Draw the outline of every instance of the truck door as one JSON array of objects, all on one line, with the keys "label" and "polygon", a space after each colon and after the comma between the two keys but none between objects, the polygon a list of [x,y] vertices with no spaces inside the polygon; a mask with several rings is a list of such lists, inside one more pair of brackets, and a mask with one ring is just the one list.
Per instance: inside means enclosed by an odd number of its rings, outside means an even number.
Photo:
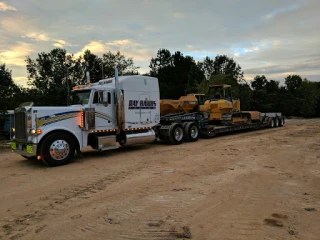
[{"label": "truck door", "polygon": [[[114,124],[115,124],[113,102],[112,95],[110,91],[98,90],[99,91],[95,91],[92,105],[95,109],[95,125],[97,130],[101,130],[113,128]],[[105,98],[105,103],[104,101]]]},{"label": "truck door", "polygon": [[142,124],[150,122],[151,118],[151,110],[149,104],[148,106],[148,101],[150,101],[150,95],[146,94],[141,94],[139,99],[140,101],[140,120]]}]

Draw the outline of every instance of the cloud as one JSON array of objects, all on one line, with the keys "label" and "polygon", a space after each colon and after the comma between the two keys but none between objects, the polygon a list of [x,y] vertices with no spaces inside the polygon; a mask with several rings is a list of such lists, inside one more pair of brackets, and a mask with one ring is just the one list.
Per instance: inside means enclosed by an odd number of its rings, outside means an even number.
[{"label": "cloud", "polygon": [[91,42],[85,45],[81,50],[74,54],[74,55],[76,58],[80,56],[81,55],[83,55],[86,50],[90,50],[92,53],[97,54],[101,54],[105,52],[106,50],[106,48],[104,44],[99,41],[91,41]]},{"label": "cloud", "polygon": [[58,43],[54,43],[53,46],[60,48],[63,48],[64,47],[63,44]]},{"label": "cloud", "polygon": [[92,25],[80,25],[82,26],[77,26],[76,28],[81,30],[90,31],[94,29],[95,27]]},{"label": "cloud", "polygon": [[177,13],[179,12],[175,13],[172,14],[173,18],[177,19],[181,19],[185,18],[185,14],[181,13]]},{"label": "cloud", "polygon": [[260,48],[256,46],[248,49],[243,50],[245,51],[245,53],[255,52],[253,51],[259,51],[260,49]]},{"label": "cloud", "polygon": [[[38,52],[49,52],[54,47],[63,47],[70,53],[83,54],[86,48],[98,55],[110,50],[112,52],[119,51],[127,57],[133,57],[136,65],[147,71],[151,58],[156,56],[158,49],[164,48],[173,52],[180,51],[185,55],[191,56],[196,60],[202,60],[206,55],[214,59],[217,54],[224,54],[234,58],[244,71],[246,78],[261,73],[276,80],[283,79],[283,74],[291,72],[320,79],[320,67],[311,69],[307,64],[317,64],[320,56],[320,17],[318,13],[320,6],[320,0],[254,1],[250,0],[204,1],[179,0],[175,1],[137,0],[108,1],[108,5],[101,3],[108,0],[95,1],[88,5],[80,4],[72,0],[38,1],[0,0],[2,4],[5,1],[18,11],[8,10],[1,12],[0,25],[0,51],[5,52],[12,51],[22,42],[28,43],[31,50],[28,54],[35,59]],[[20,61],[15,57],[20,66],[12,65],[13,76],[22,76],[27,73],[23,64],[26,54],[22,53]]]},{"label": "cloud", "polygon": [[28,80],[29,79],[25,76],[15,76],[13,79],[16,83],[21,85],[26,86],[26,84]]},{"label": "cloud", "polygon": [[63,48],[67,46],[73,46],[71,47],[76,46],[78,46],[73,44],[72,44],[64,40],[60,39],[54,39],[56,40],[52,40],[54,41],[53,46],[61,48]]},{"label": "cloud", "polygon": [[61,39],[54,40],[56,41],[56,42],[62,45],[66,45],[67,43],[67,42]]},{"label": "cloud", "polygon": [[133,45],[133,42],[132,41],[128,39],[123,39],[125,40],[117,40],[105,43],[106,45],[111,46],[122,46]]},{"label": "cloud", "polygon": [[295,10],[299,8],[299,5],[292,5],[294,6],[290,6],[285,8],[279,8],[274,10],[265,16],[263,17],[268,20],[273,18],[278,15],[282,13],[290,12]]},{"label": "cloud", "polygon": [[32,39],[38,41],[48,41],[50,40],[48,36],[46,34],[42,33],[31,32],[33,33],[29,33],[21,37],[26,38]]},{"label": "cloud", "polygon": [[127,57],[131,57],[136,61],[149,61],[153,57],[149,49],[143,48],[142,44],[132,41],[134,40],[127,39],[123,39],[121,40],[117,40],[105,43],[108,46],[109,50],[114,52],[119,51],[125,56]]},{"label": "cloud", "polygon": [[6,50],[0,52],[0,60],[8,65],[19,66],[25,66],[25,60],[26,56],[30,54],[33,50],[32,46],[29,44],[22,42],[18,42],[17,44]]},{"label": "cloud", "polygon": [[0,11],[16,11],[18,10],[14,7],[4,2],[0,2]]},{"label": "cloud", "polygon": [[258,75],[262,73],[275,74],[280,74],[282,73],[288,75],[288,72],[292,73],[303,72],[311,72],[319,70],[320,62],[320,61],[315,61],[311,62],[306,62],[298,63],[287,65],[275,65],[265,66],[248,69],[247,68],[246,73],[250,74],[254,74]]}]

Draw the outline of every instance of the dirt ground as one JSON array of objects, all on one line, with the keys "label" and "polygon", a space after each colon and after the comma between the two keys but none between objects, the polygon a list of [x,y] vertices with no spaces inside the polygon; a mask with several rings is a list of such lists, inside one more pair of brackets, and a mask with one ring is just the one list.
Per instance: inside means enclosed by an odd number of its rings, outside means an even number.
[{"label": "dirt ground", "polygon": [[252,239],[320,239],[320,118],[310,120],[287,120],[285,127],[253,131],[216,137],[212,139],[202,139],[197,142],[173,146],[158,143],[101,153],[89,150],[85,152],[83,158],[76,158],[70,165],[54,168],[44,167],[40,162],[27,160],[7,150],[1,150],[0,157],[0,239],[112,239],[164,239],[214,239],[218,240],[231,239],[243,240]]}]

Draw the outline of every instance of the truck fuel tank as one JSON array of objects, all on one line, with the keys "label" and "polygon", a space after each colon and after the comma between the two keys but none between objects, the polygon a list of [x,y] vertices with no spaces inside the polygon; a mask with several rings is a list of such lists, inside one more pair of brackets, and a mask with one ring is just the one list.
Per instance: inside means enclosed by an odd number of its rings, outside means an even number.
[{"label": "truck fuel tank", "polygon": [[127,146],[141,144],[152,143],[156,138],[154,130],[151,129],[145,132],[135,133],[127,133],[126,136],[126,140],[120,143],[123,146]]}]

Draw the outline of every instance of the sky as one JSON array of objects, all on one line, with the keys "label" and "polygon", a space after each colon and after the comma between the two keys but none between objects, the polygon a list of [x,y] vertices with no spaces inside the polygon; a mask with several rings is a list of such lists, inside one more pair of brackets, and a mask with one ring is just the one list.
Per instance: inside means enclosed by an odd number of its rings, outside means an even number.
[{"label": "sky", "polygon": [[40,52],[48,52],[57,47],[64,48],[69,52],[79,56],[87,49],[100,56],[105,52],[109,51],[114,52],[119,51],[127,57],[132,57],[141,74],[149,72],[149,65],[151,58],[156,56],[158,49],[165,48],[172,52],[179,51],[186,55],[192,56],[196,61],[201,61],[207,56],[213,58],[217,55],[226,55],[233,58],[243,69],[245,79],[250,81],[257,75],[264,75],[268,78],[283,82],[287,75],[297,74],[312,81],[320,81],[320,0],[219,0],[101,0],[9,0],[0,2],[0,64],[5,63],[8,68],[12,70],[13,79],[18,84],[26,86],[27,76],[25,60],[27,55],[35,59]]}]

